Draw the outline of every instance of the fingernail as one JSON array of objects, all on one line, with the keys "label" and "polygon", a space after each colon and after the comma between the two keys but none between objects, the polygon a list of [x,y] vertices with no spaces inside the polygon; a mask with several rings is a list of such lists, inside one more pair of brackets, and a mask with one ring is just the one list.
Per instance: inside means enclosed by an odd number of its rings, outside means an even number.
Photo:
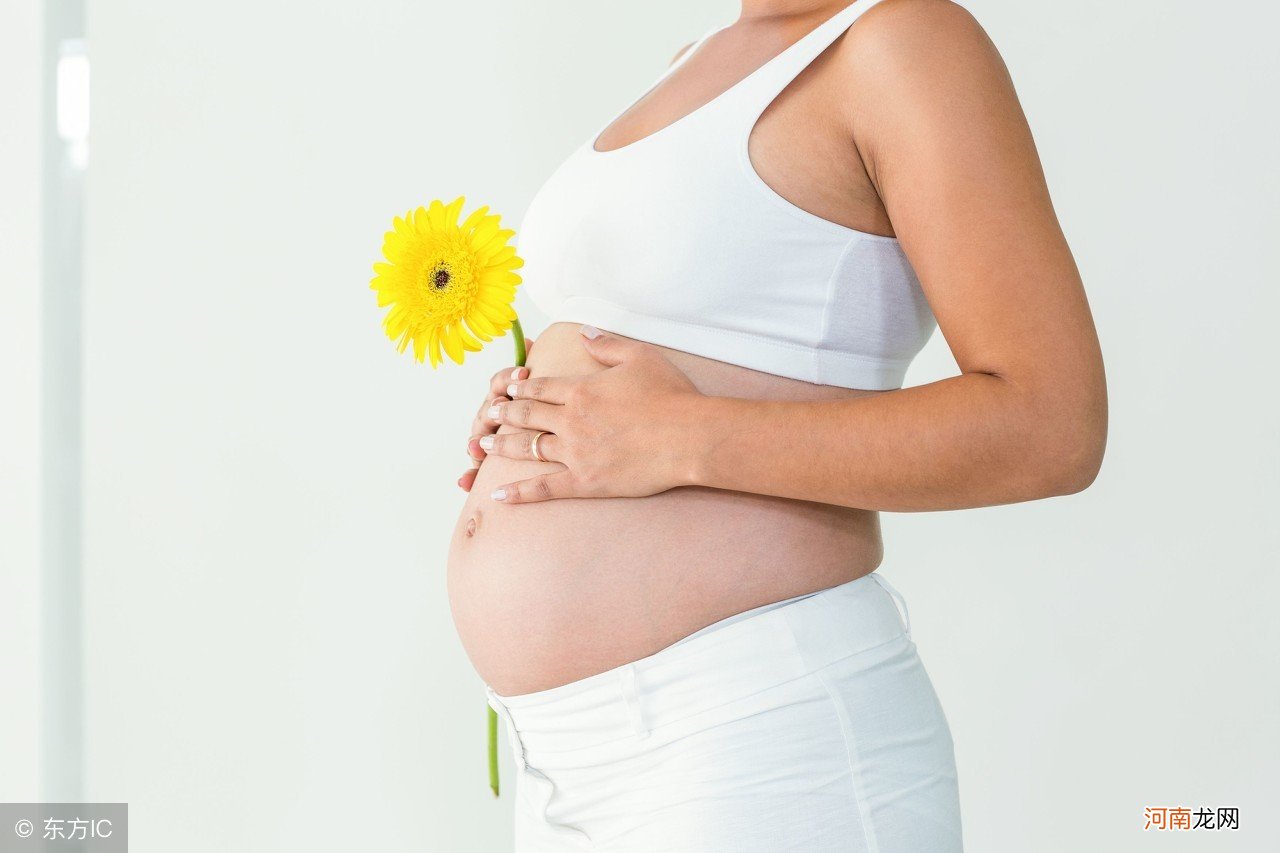
[{"label": "fingernail", "polygon": [[487,417],[493,420],[497,420],[500,414],[500,406],[496,404],[490,407],[487,413]]},{"label": "fingernail", "polygon": [[486,435],[479,439],[479,444],[486,452],[491,450],[494,446],[496,438],[494,435]]},{"label": "fingernail", "polygon": [[599,329],[591,325],[582,325],[579,332],[588,339],[595,339],[602,333]]},{"label": "fingernail", "polygon": [[508,397],[515,398],[517,391],[517,383],[513,383],[508,385],[506,389],[506,393]]},{"label": "fingernail", "polygon": [[500,501],[505,499],[507,495],[506,490],[501,488],[494,490],[491,494],[492,499]]},{"label": "fingernail", "polygon": [[511,374],[511,379],[517,381],[523,378],[527,368],[522,366],[514,369]]}]

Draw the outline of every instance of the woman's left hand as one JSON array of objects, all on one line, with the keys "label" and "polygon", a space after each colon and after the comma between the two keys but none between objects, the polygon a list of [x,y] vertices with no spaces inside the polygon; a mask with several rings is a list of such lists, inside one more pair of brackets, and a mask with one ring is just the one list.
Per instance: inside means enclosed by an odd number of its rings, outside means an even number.
[{"label": "woman's left hand", "polygon": [[496,403],[488,416],[518,431],[486,435],[480,442],[488,455],[536,461],[531,440],[542,430],[537,448],[544,461],[561,463],[565,469],[502,485],[490,495],[503,503],[514,504],[575,497],[643,497],[692,483],[689,426],[701,394],[687,377],[651,344],[602,332],[588,325],[581,328],[585,349],[608,369],[583,376],[559,377],[532,377],[512,384],[506,391],[512,401]]}]

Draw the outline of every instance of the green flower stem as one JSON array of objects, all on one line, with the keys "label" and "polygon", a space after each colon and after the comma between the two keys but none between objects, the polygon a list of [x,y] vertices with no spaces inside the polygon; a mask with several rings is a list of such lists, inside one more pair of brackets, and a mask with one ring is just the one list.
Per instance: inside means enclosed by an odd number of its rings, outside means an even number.
[{"label": "green flower stem", "polygon": [[525,342],[525,336],[518,317],[513,321],[512,326],[516,355],[516,366],[523,366],[526,364],[527,354]]},{"label": "green flower stem", "polygon": [[495,798],[499,796],[498,758],[497,747],[498,718],[493,708],[488,706],[488,751],[489,785],[492,794]]},{"label": "green flower stem", "polygon": [[[499,796],[499,782],[497,744],[498,722],[497,714],[491,706],[487,706],[487,729],[488,751],[489,786],[493,797]],[[518,317],[512,322],[512,330],[515,346],[516,366],[525,366],[527,358],[527,352],[524,333]]]}]

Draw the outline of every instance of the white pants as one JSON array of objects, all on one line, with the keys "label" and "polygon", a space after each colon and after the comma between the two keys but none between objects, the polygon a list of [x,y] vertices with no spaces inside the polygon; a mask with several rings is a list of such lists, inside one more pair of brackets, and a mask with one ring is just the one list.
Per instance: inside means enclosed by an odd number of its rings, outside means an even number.
[{"label": "white pants", "polygon": [[959,853],[962,849],[956,768],[949,726],[911,637],[904,601],[877,572],[742,618],[730,617],[650,656],[562,686],[516,696],[501,696],[486,686],[489,703],[504,721],[517,760],[515,846],[517,851],[636,851],[640,853],[761,853],[777,851],[884,853]]}]

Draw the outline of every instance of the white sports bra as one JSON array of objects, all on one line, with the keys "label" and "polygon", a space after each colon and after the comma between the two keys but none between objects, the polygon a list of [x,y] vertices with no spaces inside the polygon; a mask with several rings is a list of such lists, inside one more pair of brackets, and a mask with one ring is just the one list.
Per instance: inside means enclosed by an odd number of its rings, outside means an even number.
[{"label": "white sports bra", "polygon": [[[803,210],[772,190],[755,171],[747,154],[749,133],[770,102],[876,0],[860,0],[839,12],[710,102],[646,137],[616,150],[596,151],[596,138],[627,110],[623,109],[563,162],[535,196],[517,233],[524,282],[537,307],[552,321],[588,323],[618,334],[761,371],[820,384],[875,390],[901,387],[907,367],[937,325],[913,270],[896,239],[858,231]],[[725,24],[709,31],[664,72],[632,105],[653,90]]]}]

